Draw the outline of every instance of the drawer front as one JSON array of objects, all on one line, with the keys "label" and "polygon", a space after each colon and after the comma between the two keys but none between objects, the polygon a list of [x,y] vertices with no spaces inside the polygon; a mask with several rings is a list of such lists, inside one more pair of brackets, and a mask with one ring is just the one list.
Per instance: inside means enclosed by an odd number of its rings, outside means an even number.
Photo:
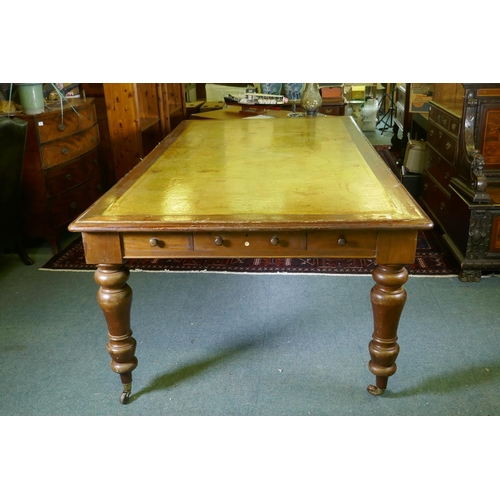
[{"label": "drawer front", "polygon": [[99,173],[86,182],[71,190],[61,194],[49,200],[49,203],[52,215],[53,226],[57,227],[72,221],[85,210],[104,193],[103,184]]},{"label": "drawer front", "polygon": [[456,148],[456,139],[454,138],[448,133],[435,125],[434,123],[430,122],[429,125],[429,130],[427,136],[427,140],[430,145],[445,159],[450,163],[454,163]]},{"label": "drawer front", "polygon": [[47,190],[49,198],[73,188],[89,179],[100,171],[97,148],[89,153],[79,158],[74,162],[68,164],[56,166],[51,168],[44,169]]},{"label": "drawer front", "polygon": [[311,254],[319,257],[326,256],[336,258],[348,257],[357,258],[368,258],[376,256],[377,233],[376,231],[369,232],[365,231],[345,230],[333,230],[331,231],[312,231],[307,233],[307,249]]},{"label": "drawer front", "polygon": [[454,117],[450,117],[448,130],[455,136],[458,136],[460,127],[460,121],[458,118]]},{"label": "drawer front", "polygon": [[78,115],[79,123],[80,130],[84,130],[90,127],[95,124],[97,120],[95,106],[93,105],[80,110]]},{"label": "drawer front", "polygon": [[168,255],[186,255],[193,251],[193,237],[192,233],[176,233],[178,232],[164,233],[147,232],[143,233],[122,233],[122,242],[123,254],[125,258],[129,258],[168,257]]},{"label": "drawer front", "polygon": [[450,198],[437,184],[433,179],[424,172],[423,179],[423,184],[421,197],[424,202],[431,211],[438,222],[445,230],[448,226],[449,210],[450,202]]},{"label": "drawer front", "polygon": [[376,257],[377,232],[355,231],[351,230],[339,231],[312,231],[307,233],[298,231],[258,232],[219,232],[185,233],[176,232],[166,233],[151,232],[122,234],[123,254],[125,258],[169,257],[242,257],[333,257],[371,258]]},{"label": "drawer front", "polygon": [[431,147],[427,147],[425,153],[425,161],[426,169],[447,192],[451,179],[455,174],[455,168],[451,164],[446,161],[435,151]]},{"label": "drawer front", "polygon": [[435,117],[435,122],[442,127],[446,129],[450,128],[449,127],[449,116],[445,114],[438,110]]},{"label": "drawer front", "polygon": [[64,113],[62,119],[60,113],[54,113],[49,115],[45,115],[42,120],[35,120],[39,138],[41,144],[73,135],[79,131],[79,122],[78,115],[72,110]]},{"label": "drawer front", "polygon": [[432,101],[430,104],[428,117],[429,121],[433,121],[433,122],[437,123],[437,118],[438,110],[433,106]]},{"label": "drawer front", "polygon": [[301,253],[305,255],[307,246],[306,234],[302,232],[286,231],[273,232],[261,231],[247,233],[241,232],[218,232],[196,233],[194,236],[194,251],[209,256],[241,256],[239,257],[252,256],[267,257],[278,256],[285,257],[291,255],[300,255]]},{"label": "drawer front", "polygon": [[99,133],[97,123],[89,129],[65,138],[45,144],[41,146],[42,157],[45,168],[49,168],[62,163],[68,162],[94,149],[99,143]]}]

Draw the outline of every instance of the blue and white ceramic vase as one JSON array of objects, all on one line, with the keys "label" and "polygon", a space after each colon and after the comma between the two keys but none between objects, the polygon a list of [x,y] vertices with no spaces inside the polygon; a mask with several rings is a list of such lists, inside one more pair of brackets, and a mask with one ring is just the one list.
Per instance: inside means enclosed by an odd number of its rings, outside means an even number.
[{"label": "blue and white ceramic vase", "polygon": [[260,83],[261,93],[265,94],[280,95],[281,93],[282,87],[282,83]]},{"label": "blue and white ceramic vase", "polygon": [[320,107],[322,103],[322,98],[319,89],[319,85],[316,83],[307,83],[302,95],[301,104],[305,112],[306,116],[317,116]]},{"label": "blue and white ceramic vase", "polygon": [[287,100],[293,101],[300,102],[305,85],[305,83],[284,83],[283,85],[284,91],[284,95],[289,99]]}]

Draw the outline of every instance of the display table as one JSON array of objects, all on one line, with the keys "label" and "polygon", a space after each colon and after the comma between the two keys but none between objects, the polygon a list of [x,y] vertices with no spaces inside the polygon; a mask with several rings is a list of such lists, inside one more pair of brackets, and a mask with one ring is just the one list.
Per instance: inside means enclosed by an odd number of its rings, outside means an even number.
[{"label": "display table", "polygon": [[[96,265],[95,281],[100,285],[98,300],[107,321],[112,370],[119,374],[124,385],[121,401],[126,402],[130,396],[133,369],[137,366],[135,343],[130,326],[131,290],[127,283],[129,272],[122,262],[129,258],[241,257],[374,258],[376,263],[371,299],[374,319],[374,332],[369,348],[370,358],[369,368],[376,377],[376,384],[368,387],[370,394],[381,394],[387,386],[388,377],[395,373],[398,351],[397,328],[406,297],[403,285],[409,276],[404,265],[414,261],[418,231],[432,228],[432,222],[413,200],[349,117],[295,119],[185,121],[152,152],[93,206],[70,225],[70,230],[82,233],[87,263]],[[230,315],[232,311],[221,311],[221,315]]]}]

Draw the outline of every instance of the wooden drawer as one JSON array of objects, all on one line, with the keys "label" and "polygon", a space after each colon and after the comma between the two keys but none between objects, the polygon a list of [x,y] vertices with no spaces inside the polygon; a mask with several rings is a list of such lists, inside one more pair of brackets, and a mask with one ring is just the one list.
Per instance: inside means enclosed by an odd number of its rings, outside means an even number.
[{"label": "wooden drawer", "polygon": [[52,197],[75,187],[98,173],[100,169],[97,148],[89,153],[68,164],[61,165],[46,169],[44,171],[48,196]]},{"label": "wooden drawer", "polygon": [[125,259],[126,258],[168,257],[170,255],[185,255],[193,252],[193,237],[192,233],[175,232],[166,233],[148,232],[142,233],[126,233],[122,234],[122,246]]},{"label": "wooden drawer", "polygon": [[206,255],[221,256],[252,256],[267,257],[278,256],[285,257],[289,255],[294,255],[305,254],[307,246],[306,233],[295,231],[286,232],[286,231],[277,232],[257,231],[248,233],[240,232],[216,232],[198,233],[194,235],[194,252],[199,251]]},{"label": "wooden drawer", "polygon": [[307,249],[310,254],[318,257],[325,256],[343,258],[341,257],[364,258],[376,257],[377,231],[372,232],[349,230],[333,230],[331,231],[312,231],[307,233]]},{"label": "wooden drawer", "polygon": [[423,184],[421,198],[430,210],[441,226],[445,229],[447,228],[448,224],[450,201],[450,195],[443,191],[435,181],[424,171],[423,178]]},{"label": "wooden drawer", "polygon": [[456,138],[452,137],[448,132],[444,131],[432,122],[429,122],[429,130],[427,134],[427,142],[445,159],[450,163],[454,163],[456,151]]},{"label": "wooden drawer", "polygon": [[62,120],[59,113],[55,113],[41,117],[39,121],[35,120],[39,139],[41,144],[73,135],[79,131],[79,122],[78,115],[72,111],[66,111]]},{"label": "wooden drawer", "polygon": [[97,122],[96,111],[95,106],[93,105],[79,111],[78,120],[79,118],[79,126],[80,130],[85,130],[93,125]]},{"label": "wooden drawer", "polygon": [[41,151],[44,169],[63,163],[68,162],[94,149],[99,144],[99,133],[97,123],[94,126],[86,130],[68,137],[47,143],[41,146]]},{"label": "wooden drawer", "polygon": [[123,253],[125,258],[182,256],[227,257],[301,257],[313,256],[372,258],[376,256],[377,232],[355,231],[350,230],[344,231],[312,231],[307,233],[298,231],[258,232],[241,232],[163,233],[153,232],[122,234]]},{"label": "wooden drawer", "polygon": [[57,227],[72,221],[85,210],[104,193],[104,191],[100,173],[99,173],[84,183],[75,188],[49,200],[49,205],[51,210],[53,226]]},{"label": "wooden drawer", "polygon": [[426,169],[443,188],[448,191],[448,187],[452,177],[455,175],[455,168],[445,160],[433,149],[428,145],[425,152],[425,161]]},{"label": "wooden drawer", "polygon": [[429,114],[429,120],[432,121],[448,131],[455,136],[458,136],[460,124],[460,119],[457,117],[447,113],[435,107],[431,103]]},{"label": "wooden drawer", "polygon": [[449,126],[448,130],[454,135],[458,137],[459,132],[460,128],[460,121],[458,118],[454,117],[450,117]]}]

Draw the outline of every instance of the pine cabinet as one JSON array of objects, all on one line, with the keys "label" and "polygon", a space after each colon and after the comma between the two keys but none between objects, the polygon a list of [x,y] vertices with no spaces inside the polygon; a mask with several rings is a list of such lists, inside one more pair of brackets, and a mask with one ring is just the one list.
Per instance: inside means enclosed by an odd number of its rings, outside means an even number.
[{"label": "pine cabinet", "polygon": [[183,83],[178,83],[102,83],[106,112],[107,128],[109,136],[109,148],[111,153],[112,163],[109,169],[109,178],[113,184],[124,176],[163,140],[180,122],[186,118],[186,109]]}]

